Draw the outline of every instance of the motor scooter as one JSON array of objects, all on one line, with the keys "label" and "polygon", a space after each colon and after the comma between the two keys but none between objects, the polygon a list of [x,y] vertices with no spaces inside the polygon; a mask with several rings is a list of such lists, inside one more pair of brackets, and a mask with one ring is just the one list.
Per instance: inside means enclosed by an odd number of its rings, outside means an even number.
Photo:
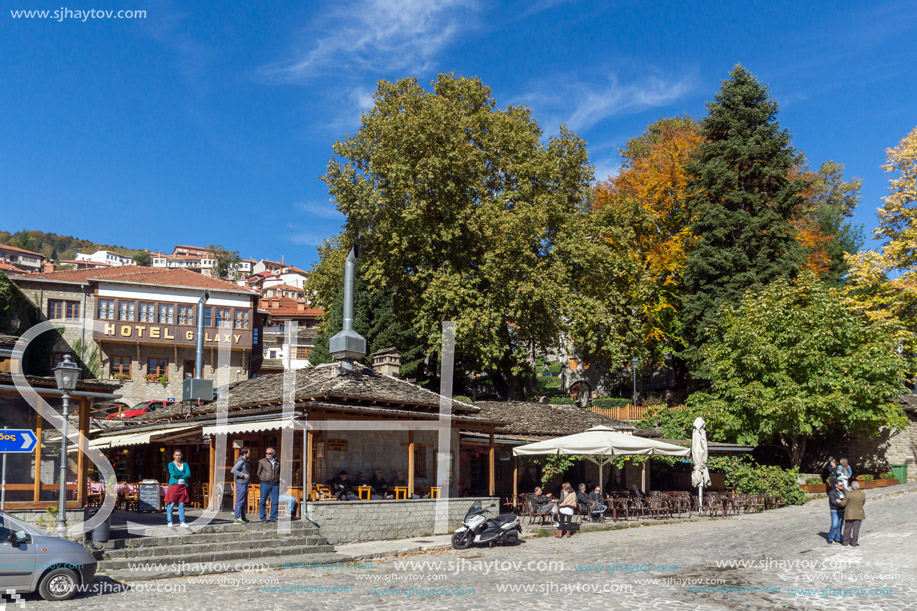
[{"label": "motor scooter", "polygon": [[491,546],[497,543],[512,545],[517,542],[522,531],[520,518],[515,514],[502,514],[496,517],[488,519],[485,514],[496,505],[492,504],[486,509],[482,508],[481,501],[475,501],[464,517],[462,526],[453,533],[452,540],[453,549],[466,549],[473,545],[484,544]]}]

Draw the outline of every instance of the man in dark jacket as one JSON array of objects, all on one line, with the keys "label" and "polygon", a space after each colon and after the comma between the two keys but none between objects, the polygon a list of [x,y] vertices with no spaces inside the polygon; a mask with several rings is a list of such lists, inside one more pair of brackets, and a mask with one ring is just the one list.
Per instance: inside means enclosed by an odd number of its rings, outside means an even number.
[{"label": "man in dark jacket", "polygon": [[834,486],[835,474],[838,466],[835,458],[831,457],[826,465],[823,469],[821,474],[821,478],[826,487],[826,493],[830,491]]},{"label": "man in dark jacket", "polygon": [[382,469],[376,469],[375,473],[369,480],[369,484],[373,489],[373,495],[377,495],[381,498],[384,498],[387,493],[389,484],[384,478]]},{"label": "man in dark jacket", "polygon": [[265,458],[261,459],[258,464],[257,476],[260,482],[260,493],[259,514],[261,522],[266,520],[266,504],[269,497],[271,504],[271,511],[270,522],[275,522],[278,516],[279,494],[280,466],[279,460],[275,457],[275,448],[269,447],[265,451]]},{"label": "man in dark jacket", "polygon": [[604,497],[599,486],[595,486],[592,491],[592,492],[587,495],[590,502],[591,516],[594,522],[600,521],[602,515],[607,510],[607,506],[604,501]]},{"label": "man in dark jacket", "polygon": [[845,518],[842,545],[858,546],[858,537],[861,523],[865,518],[864,506],[866,499],[865,493],[859,489],[859,483],[855,481],[850,483],[851,490],[846,494],[846,498],[842,501],[845,505]]},{"label": "man in dark jacket", "polygon": [[587,493],[586,488],[586,484],[579,484],[576,496],[577,503],[581,511],[588,511],[591,505],[591,501]]},{"label": "man in dark jacket", "polygon": [[240,452],[240,456],[231,471],[235,478],[236,495],[234,512],[235,522],[242,523],[248,522],[245,515],[247,502],[248,488],[250,481],[250,467],[248,463],[250,452],[249,448],[243,447]]},{"label": "man in dark jacket", "polygon": [[326,483],[331,490],[333,496],[341,500],[359,500],[359,498],[351,489],[353,483],[349,479],[349,473],[343,470],[341,470],[337,477],[333,478]]},{"label": "man in dark jacket", "polygon": [[841,480],[836,480],[834,488],[828,492],[829,507],[831,518],[831,524],[827,539],[828,543],[841,542],[841,535],[845,516],[844,513],[844,508],[846,504],[846,494]]}]

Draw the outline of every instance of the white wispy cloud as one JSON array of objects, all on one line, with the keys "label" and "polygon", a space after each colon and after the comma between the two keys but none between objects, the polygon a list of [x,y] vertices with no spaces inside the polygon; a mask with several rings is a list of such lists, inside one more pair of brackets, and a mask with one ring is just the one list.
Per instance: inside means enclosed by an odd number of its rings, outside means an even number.
[{"label": "white wispy cloud", "polygon": [[260,69],[262,75],[272,80],[283,82],[305,82],[322,73],[359,69],[407,71],[416,72],[428,69],[436,55],[462,32],[473,26],[472,16],[477,12],[477,0],[352,0],[337,4],[312,22],[302,36],[308,40],[287,59]]},{"label": "white wispy cloud", "polygon": [[331,220],[342,221],[345,216],[337,210],[334,206],[329,203],[325,204],[314,202],[297,202],[293,204],[295,209],[311,217]]},{"label": "white wispy cloud", "polygon": [[695,88],[696,78],[692,75],[673,79],[655,76],[631,83],[623,83],[613,75],[600,83],[575,82],[558,88],[556,83],[542,87],[545,91],[534,92],[521,97],[520,101],[536,110],[539,114],[548,116],[566,124],[575,131],[586,130],[605,119],[613,116],[637,113],[648,109],[667,106],[691,93]]},{"label": "white wispy cloud", "polygon": [[335,104],[336,110],[329,122],[320,124],[325,128],[337,131],[344,129],[353,129],[359,127],[361,123],[362,114],[372,109],[374,105],[373,95],[374,91],[366,87],[359,86],[354,89],[335,98]]}]

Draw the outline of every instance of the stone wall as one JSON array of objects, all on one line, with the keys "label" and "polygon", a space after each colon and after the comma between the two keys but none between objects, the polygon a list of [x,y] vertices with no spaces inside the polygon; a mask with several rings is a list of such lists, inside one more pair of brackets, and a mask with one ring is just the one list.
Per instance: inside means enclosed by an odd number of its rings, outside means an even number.
[{"label": "stone wall", "polygon": [[909,425],[901,431],[892,431],[886,428],[881,428],[876,435],[848,434],[838,438],[809,440],[803,470],[808,472],[819,473],[829,457],[847,457],[855,469],[861,472],[884,472],[891,464],[909,464],[909,479],[917,474],[917,413],[908,413]]},{"label": "stone wall", "polygon": [[[500,514],[499,498],[491,497],[460,497],[438,500],[429,499],[338,502],[326,502],[306,503],[306,515],[320,527],[321,534],[333,545],[359,542],[408,538],[450,533],[461,525],[462,520],[474,501],[479,500],[485,508],[494,503],[488,516],[495,516]],[[435,532],[435,517],[437,502],[448,505],[447,529],[442,532]]]}]

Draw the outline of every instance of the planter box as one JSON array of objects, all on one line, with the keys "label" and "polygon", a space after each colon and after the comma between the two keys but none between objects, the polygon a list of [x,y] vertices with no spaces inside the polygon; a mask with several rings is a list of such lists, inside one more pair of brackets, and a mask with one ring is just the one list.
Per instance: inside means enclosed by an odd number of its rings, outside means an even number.
[{"label": "planter box", "polygon": [[899,484],[899,481],[896,479],[879,479],[874,481],[877,487],[895,486]]},{"label": "planter box", "polygon": [[856,480],[859,484],[860,489],[872,489],[878,487],[878,483],[876,480],[868,481],[864,481]]},{"label": "planter box", "polygon": [[823,484],[801,484],[800,488],[806,492],[811,493],[826,493],[826,486]]}]

